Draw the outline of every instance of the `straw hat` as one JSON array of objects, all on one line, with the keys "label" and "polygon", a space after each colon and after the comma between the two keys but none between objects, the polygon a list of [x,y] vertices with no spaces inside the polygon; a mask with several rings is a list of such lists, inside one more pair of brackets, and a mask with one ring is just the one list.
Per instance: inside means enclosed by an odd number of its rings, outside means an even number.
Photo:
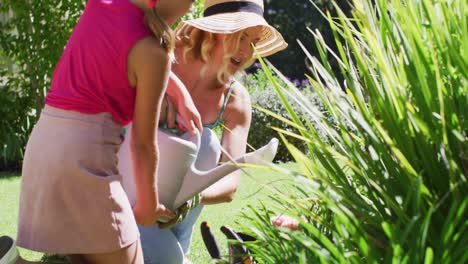
[{"label": "straw hat", "polygon": [[179,28],[188,26],[192,26],[202,30],[214,33],[227,34],[233,33],[250,27],[263,26],[260,40],[255,46],[260,56],[264,57],[273,54],[286,48],[287,44],[280,33],[276,29],[269,25],[263,16],[264,9],[263,0],[205,0],[205,4],[204,17],[196,19],[184,21],[180,23]]}]

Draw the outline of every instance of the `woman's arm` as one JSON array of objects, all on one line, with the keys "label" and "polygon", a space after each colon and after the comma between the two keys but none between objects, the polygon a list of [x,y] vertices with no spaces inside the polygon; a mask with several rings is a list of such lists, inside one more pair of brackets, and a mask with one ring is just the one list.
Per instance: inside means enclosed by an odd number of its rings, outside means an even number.
[{"label": "woman's arm", "polygon": [[[236,82],[233,90],[233,94],[229,101],[223,117],[225,127],[223,131],[221,145],[231,157],[238,157],[244,155],[246,152],[247,139],[249,131],[251,119],[251,104],[249,95],[247,91],[240,83]],[[201,204],[213,204],[232,201],[240,181],[241,171],[236,171],[225,177],[202,192]],[[229,162],[229,158],[223,154],[221,158],[221,162]]]},{"label": "woman's arm", "polygon": [[156,178],[158,155],[159,155],[156,143],[157,133],[157,127],[161,102],[167,83],[170,66],[169,56],[159,45],[155,39],[151,38],[146,38],[136,43],[131,50],[128,57],[128,70],[129,80],[132,85],[136,87],[136,94],[131,141],[131,156],[133,163],[135,181],[137,193],[137,200],[134,208],[134,212],[137,222],[142,225],[153,225],[160,216],[171,218],[175,215],[158,202]]}]

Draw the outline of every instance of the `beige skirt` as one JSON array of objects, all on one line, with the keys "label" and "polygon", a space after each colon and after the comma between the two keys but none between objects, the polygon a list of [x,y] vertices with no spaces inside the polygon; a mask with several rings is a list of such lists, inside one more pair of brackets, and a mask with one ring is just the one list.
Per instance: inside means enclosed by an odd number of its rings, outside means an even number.
[{"label": "beige skirt", "polygon": [[23,164],[19,216],[18,245],[31,250],[49,253],[64,254],[86,254],[111,252],[125,247],[138,240],[139,234],[129,201],[120,183],[121,178],[117,168],[117,153],[121,144],[120,127],[108,113],[88,115],[46,106],[28,141]]}]

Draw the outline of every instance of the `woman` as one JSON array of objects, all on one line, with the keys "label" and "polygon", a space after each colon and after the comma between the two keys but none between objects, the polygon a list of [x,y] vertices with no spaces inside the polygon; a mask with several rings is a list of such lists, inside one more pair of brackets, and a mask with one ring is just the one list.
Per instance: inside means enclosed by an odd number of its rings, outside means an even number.
[{"label": "woman", "polygon": [[[157,201],[157,191],[154,186],[158,152],[154,140],[161,101],[166,86],[174,44],[173,33],[169,26],[189,10],[192,4],[192,0],[133,0],[89,0],[87,5],[69,40],[55,71],[44,109],[38,122],[32,132],[25,153],[22,176],[19,218],[18,245],[34,251],[67,255],[76,263],[143,263],[142,252],[136,223],[144,226],[153,224],[159,217],[173,218],[174,214]],[[132,139],[132,159],[134,163],[138,201],[132,209],[118,180],[117,159],[116,154],[121,142],[120,129],[133,120],[134,131]],[[17,252],[11,239],[2,239],[10,248],[5,255],[15,259],[10,252]],[[196,109],[183,109],[189,124],[197,114]],[[173,94],[180,94],[184,92],[169,90]],[[186,100],[175,96],[179,102]],[[19,258],[18,263],[26,262]]]},{"label": "woman", "polygon": [[[248,92],[241,84],[233,79],[234,74],[249,66],[254,60],[253,43],[260,56],[267,56],[283,49],[287,46],[280,34],[263,19],[263,0],[238,1],[218,0],[206,0],[204,18],[181,22],[176,32],[176,62],[173,66],[173,71],[186,86],[201,116],[202,122],[206,128],[222,127],[221,147],[232,157],[238,157],[245,153],[251,117],[251,106]],[[240,173],[236,172],[224,178],[201,193],[201,205],[190,211],[184,221],[169,229],[163,230],[157,226],[140,227],[145,263],[182,263],[189,248],[193,227],[204,205],[228,202],[232,201],[240,180]],[[217,162],[230,161],[226,154],[220,157],[220,146],[202,144],[196,166],[201,169],[208,169],[216,166]],[[180,124],[175,123],[174,112],[164,113],[164,106],[161,120],[168,115],[167,128],[179,128]],[[177,83],[170,82],[169,87]],[[169,103],[168,109],[173,109]]]}]

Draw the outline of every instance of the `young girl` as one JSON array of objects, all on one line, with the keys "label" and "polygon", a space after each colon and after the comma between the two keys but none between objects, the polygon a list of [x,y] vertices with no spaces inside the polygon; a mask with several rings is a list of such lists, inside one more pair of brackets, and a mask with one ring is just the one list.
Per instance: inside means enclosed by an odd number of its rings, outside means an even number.
[{"label": "young girl", "polygon": [[[86,7],[69,40],[53,75],[51,88],[46,99],[46,104],[27,144],[23,165],[19,217],[18,245],[31,250],[49,253],[68,255],[76,263],[143,263],[142,252],[136,223],[144,226],[151,225],[161,216],[171,218],[175,215],[158,202],[155,175],[157,169],[158,149],[154,142],[158,114],[168,77],[174,45],[173,33],[169,26],[190,9],[193,0],[89,0]],[[116,155],[122,140],[119,132],[129,121],[133,121],[132,156],[137,193],[137,202],[132,209],[120,184]],[[194,120],[197,125],[197,110],[190,107],[184,111],[187,124]],[[14,242],[8,252],[15,252]],[[176,95],[184,94],[172,91]],[[176,96],[181,101],[187,100]],[[20,258],[18,263],[25,262]]]}]

